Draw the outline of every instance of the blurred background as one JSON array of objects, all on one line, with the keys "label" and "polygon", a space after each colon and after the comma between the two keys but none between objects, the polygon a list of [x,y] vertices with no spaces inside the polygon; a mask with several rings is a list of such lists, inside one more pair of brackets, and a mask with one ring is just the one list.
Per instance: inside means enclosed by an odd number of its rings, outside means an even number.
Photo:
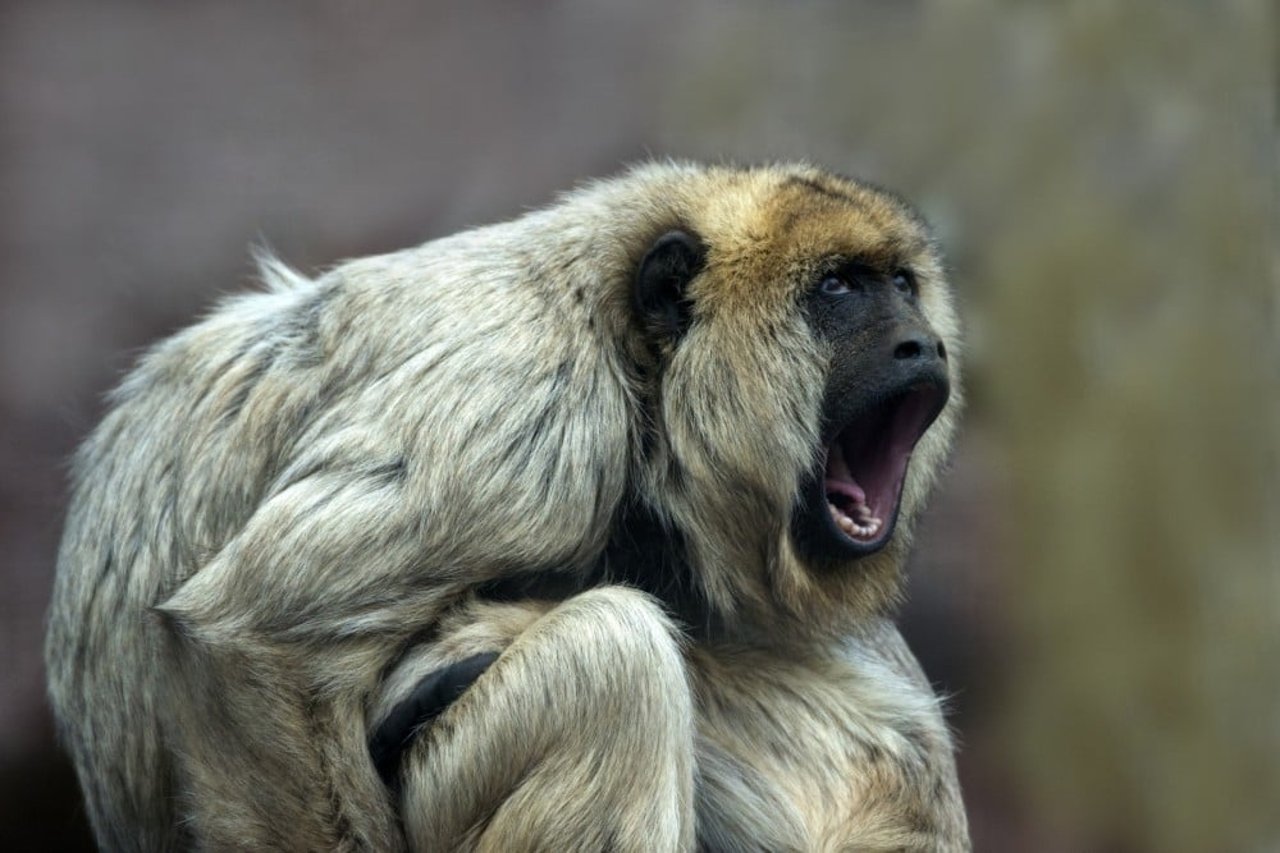
[{"label": "blurred background", "polygon": [[1280,851],[1280,316],[1277,306],[1276,19],[1271,2],[763,2],[577,0],[480,3],[44,1],[0,4],[0,648],[0,839],[8,848],[87,849],[89,840],[73,777],[54,741],[42,690],[41,631],[64,506],[66,458],[102,413],[102,397],[145,345],[190,322],[218,296],[248,286],[248,245],[264,239],[304,271],[516,215],[579,181],[654,155],[741,162],[801,157],[899,189],[923,208],[946,245],[966,322],[969,409],[952,470],[921,528],[904,626],[935,683],[950,694],[975,845],[982,851]]}]

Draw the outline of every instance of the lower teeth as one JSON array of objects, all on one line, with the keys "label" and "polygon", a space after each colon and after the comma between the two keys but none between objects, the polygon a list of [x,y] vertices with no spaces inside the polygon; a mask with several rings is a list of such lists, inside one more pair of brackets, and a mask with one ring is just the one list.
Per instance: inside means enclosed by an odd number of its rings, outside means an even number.
[{"label": "lower teeth", "polygon": [[865,538],[876,534],[882,526],[882,521],[872,515],[870,509],[864,504],[859,504],[856,509],[858,517],[856,521],[839,509],[833,503],[828,503],[831,514],[838,527],[848,535],[857,535]]}]

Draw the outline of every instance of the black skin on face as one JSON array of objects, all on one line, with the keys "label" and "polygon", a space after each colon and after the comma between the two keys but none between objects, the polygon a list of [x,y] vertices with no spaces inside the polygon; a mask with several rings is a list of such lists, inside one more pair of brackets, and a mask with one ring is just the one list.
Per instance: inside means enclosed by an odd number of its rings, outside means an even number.
[{"label": "black skin on face", "polygon": [[804,309],[815,335],[832,348],[831,370],[823,402],[823,441],[828,441],[863,408],[915,382],[945,378],[945,348],[920,310],[912,276],[906,271],[883,272],[854,261],[822,276],[805,297]]},{"label": "black skin on face", "polygon": [[[929,387],[932,408],[922,429],[932,422],[945,404],[949,391],[945,346],[931,328],[919,306],[914,278],[908,270],[883,270],[852,260],[819,277],[804,297],[804,311],[815,336],[831,348],[831,367],[823,399],[821,441],[827,446],[859,416],[913,388]],[[829,516],[823,487],[824,469],[817,466],[801,485],[799,503],[792,515],[792,534],[800,552],[818,563],[840,563],[878,551],[891,539],[897,511],[884,520],[888,526],[875,543],[862,544],[839,534]]]}]

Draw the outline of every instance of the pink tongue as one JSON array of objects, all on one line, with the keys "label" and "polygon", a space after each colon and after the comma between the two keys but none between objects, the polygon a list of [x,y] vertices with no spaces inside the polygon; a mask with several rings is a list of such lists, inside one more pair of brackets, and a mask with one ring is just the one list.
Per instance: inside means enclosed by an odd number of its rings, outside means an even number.
[{"label": "pink tongue", "polygon": [[831,448],[828,469],[829,476],[825,478],[824,487],[827,494],[836,493],[846,496],[858,503],[866,504],[866,496],[864,491],[854,479],[845,460],[842,447],[836,442]]},{"label": "pink tongue", "polygon": [[824,483],[825,492],[828,496],[834,493],[843,495],[849,498],[856,504],[866,504],[866,496],[864,490],[853,481],[834,480],[829,478]]}]

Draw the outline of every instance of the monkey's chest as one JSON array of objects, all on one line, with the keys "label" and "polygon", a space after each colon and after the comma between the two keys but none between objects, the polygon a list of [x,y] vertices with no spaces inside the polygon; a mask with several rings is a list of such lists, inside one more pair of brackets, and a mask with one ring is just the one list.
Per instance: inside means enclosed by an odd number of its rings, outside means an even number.
[{"label": "monkey's chest", "polygon": [[792,662],[752,659],[735,664],[722,661],[694,672],[699,724],[697,804],[700,848],[707,851],[770,850],[912,849],[928,845],[945,822],[945,812],[953,807],[954,769],[936,703],[915,684],[887,673],[865,674],[851,669],[833,672],[829,665],[813,668]]}]

